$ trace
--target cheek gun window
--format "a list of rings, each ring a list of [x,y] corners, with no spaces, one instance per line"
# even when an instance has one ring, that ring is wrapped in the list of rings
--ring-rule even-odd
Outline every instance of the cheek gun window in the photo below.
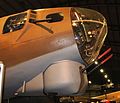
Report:
[[[21,13],[23,14],[19,14],[14,16],[9,17],[6,21],[3,29],[3,34],[6,33],[12,32],[20,29],[23,28],[24,24],[25,24],[27,17],[27,13]]]

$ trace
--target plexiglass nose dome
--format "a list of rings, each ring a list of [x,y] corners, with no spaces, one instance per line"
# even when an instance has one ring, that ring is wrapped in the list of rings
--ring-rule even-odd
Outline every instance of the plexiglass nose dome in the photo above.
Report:
[[[94,61],[98,55],[102,46],[104,41],[107,34],[107,24],[105,19],[103,15],[102,15],[98,12],[93,10],[81,8],[73,8],[71,9],[71,13],[72,25],[74,34],[76,42],[77,43],[80,54],[85,62],[89,64],[90,63]]]

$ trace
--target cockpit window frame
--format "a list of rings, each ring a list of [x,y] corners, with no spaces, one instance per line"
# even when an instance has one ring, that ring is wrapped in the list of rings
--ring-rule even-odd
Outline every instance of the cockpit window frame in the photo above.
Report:
[[[13,16],[11,16],[7,18],[3,27],[2,34],[5,34],[12,32],[22,29],[24,27],[27,20],[27,13],[25,12],[14,15]],[[25,18],[23,19],[24,21],[22,21],[20,22],[20,18]],[[19,18],[18,18],[19,17]],[[22,20],[22,19],[21,19]],[[25,19],[25,20],[24,19]],[[10,20],[11,20],[11,21]],[[15,23],[16,23],[16,24]],[[18,23],[19,23],[19,24]]]

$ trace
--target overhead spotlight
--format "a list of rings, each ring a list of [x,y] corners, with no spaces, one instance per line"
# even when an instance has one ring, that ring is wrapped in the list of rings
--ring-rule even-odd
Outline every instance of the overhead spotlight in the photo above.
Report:
[[[110,79],[106,80],[109,82],[110,82]]]
[[[87,83],[91,84],[93,82],[90,81]]]
[[[97,65],[98,63],[98,61],[93,62]]]
[[[111,82],[110,85],[111,86],[115,85]]]
[[[106,78],[108,78],[108,75],[106,74],[103,76]]]
[[[105,71],[102,69],[100,69],[100,72],[103,73]]]

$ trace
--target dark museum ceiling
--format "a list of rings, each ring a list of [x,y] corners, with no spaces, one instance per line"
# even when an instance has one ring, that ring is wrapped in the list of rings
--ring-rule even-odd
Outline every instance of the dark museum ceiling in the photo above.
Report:
[[[15,13],[16,13],[27,10],[28,9],[34,9],[59,7],[66,7],[71,6],[88,8],[96,10],[103,14],[107,20],[108,24],[108,27],[109,31],[107,37],[105,41],[105,43],[102,49],[102,51],[104,51],[110,47],[112,48],[112,52],[113,56],[112,59],[111,59],[101,66],[98,69],[103,68],[108,75],[110,79],[111,79],[114,84],[119,84],[120,82],[119,75],[120,77],[120,14],[120,0],[4,0],[0,0],[0,17],[1,17]],[[102,74],[100,74],[99,70],[95,70],[90,76],[90,80],[95,84],[105,84],[105,82],[104,78]]]

